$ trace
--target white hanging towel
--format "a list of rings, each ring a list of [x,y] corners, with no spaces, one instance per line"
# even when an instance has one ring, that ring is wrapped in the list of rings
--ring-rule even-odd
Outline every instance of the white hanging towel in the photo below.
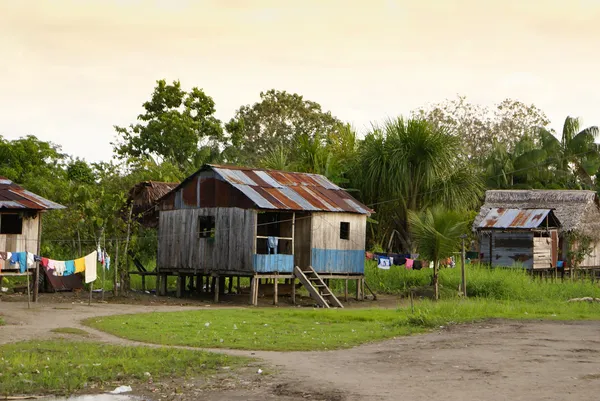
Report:
[[[97,272],[97,252],[95,251],[85,256],[85,283],[89,283],[96,280]]]

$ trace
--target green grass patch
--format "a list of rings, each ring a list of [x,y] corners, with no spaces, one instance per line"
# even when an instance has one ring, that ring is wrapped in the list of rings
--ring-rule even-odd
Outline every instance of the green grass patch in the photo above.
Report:
[[[396,309],[370,309],[310,310],[288,309],[229,309],[158,313],[114,316],[87,319],[85,324],[121,337],[143,342],[211,348],[219,348],[296,351],[301,350],[321,350],[346,348],[369,342],[426,331],[431,328],[449,324],[470,322],[491,318],[528,319],[600,319],[600,306],[596,304],[582,303],[550,302],[494,301],[482,299],[466,300],[448,300],[437,302],[424,301],[416,303],[414,313],[410,308]]]
[[[83,336],[89,336],[89,333],[84,330],[78,328],[64,327],[60,327],[62,328],[57,328],[50,330],[51,332],[56,333],[67,334]]]
[[[30,341],[3,345],[0,345],[0,395],[27,394],[70,394],[84,388],[94,388],[102,390],[111,390],[119,384],[130,385],[146,379],[145,372],[149,372],[154,380],[175,377],[186,377],[213,374],[223,367],[228,365],[232,369],[248,362],[248,358],[241,358],[198,351],[153,348],[140,346],[128,347],[83,342],[63,341]]]
[[[600,288],[597,283],[593,283],[589,280],[583,281],[558,280],[554,282],[532,278],[523,268],[497,268],[491,269],[477,265],[466,264],[467,296],[472,297],[478,297],[501,300],[544,301],[555,301],[587,296],[594,297],[600,297]],[[366,281],[376,293],[381,293],[402,295],[407,293],[410,289],[430,286],[432,281],[432,269],[426,268],[419,270],[408,270],[401,266],[394,266],[389,270],[378,269],[375,261],[366,261],[365,268]],[[444,268],[440,270],[440,284],[443,289],[441,293],[443,297],[450,298],[456,297],[461,279],[459,265],[455,268]],[[343,284],[341,280],[332,281],[335,291],[339,293],[343,292]],[[350,285],[351,294],[355,289],[353,281]]]

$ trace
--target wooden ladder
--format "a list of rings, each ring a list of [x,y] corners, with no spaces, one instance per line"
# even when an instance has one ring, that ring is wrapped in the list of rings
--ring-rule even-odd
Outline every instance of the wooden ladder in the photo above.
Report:
[[[334,307],[343,308],[343,305],[337,298],[314,269],[310,266],[303,271],[297,265],[294,269],[294,274],[308,291],[311,296],[321,307],[328,308]]]

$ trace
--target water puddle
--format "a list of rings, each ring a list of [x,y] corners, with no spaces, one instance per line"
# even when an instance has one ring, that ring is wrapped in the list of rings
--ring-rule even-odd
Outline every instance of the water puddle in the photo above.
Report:
[[[43,401],[140,401],[141,399],[137,397],[125,395],[101,394],[95,394],[93,395],[86,395],[71,397],[45,398],[40,399]]]

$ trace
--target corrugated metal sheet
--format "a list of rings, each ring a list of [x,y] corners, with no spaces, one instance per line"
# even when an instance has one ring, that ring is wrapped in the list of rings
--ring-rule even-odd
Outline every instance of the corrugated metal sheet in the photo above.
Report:
[[[0,177],[0,209],[23,209],[40,210],[63,209],[66,207],[46,199],[23,188],[11,181],[3,177]]]
[[[203,169],[210,168],[223,180],[239,190],[254,202],[258,208],[266,209],[314,211],[339,212],[346,212],[364,214],[369,214],[373,211],[360,203],[345,191],[321,175],[246,168],[232,166],[208,165]]]
[[[531,229],[539,227],[547,216],[552,212],[551,209],[515,209],[493,208],[486,215],[479,225],[479,228],[518,228]]]

